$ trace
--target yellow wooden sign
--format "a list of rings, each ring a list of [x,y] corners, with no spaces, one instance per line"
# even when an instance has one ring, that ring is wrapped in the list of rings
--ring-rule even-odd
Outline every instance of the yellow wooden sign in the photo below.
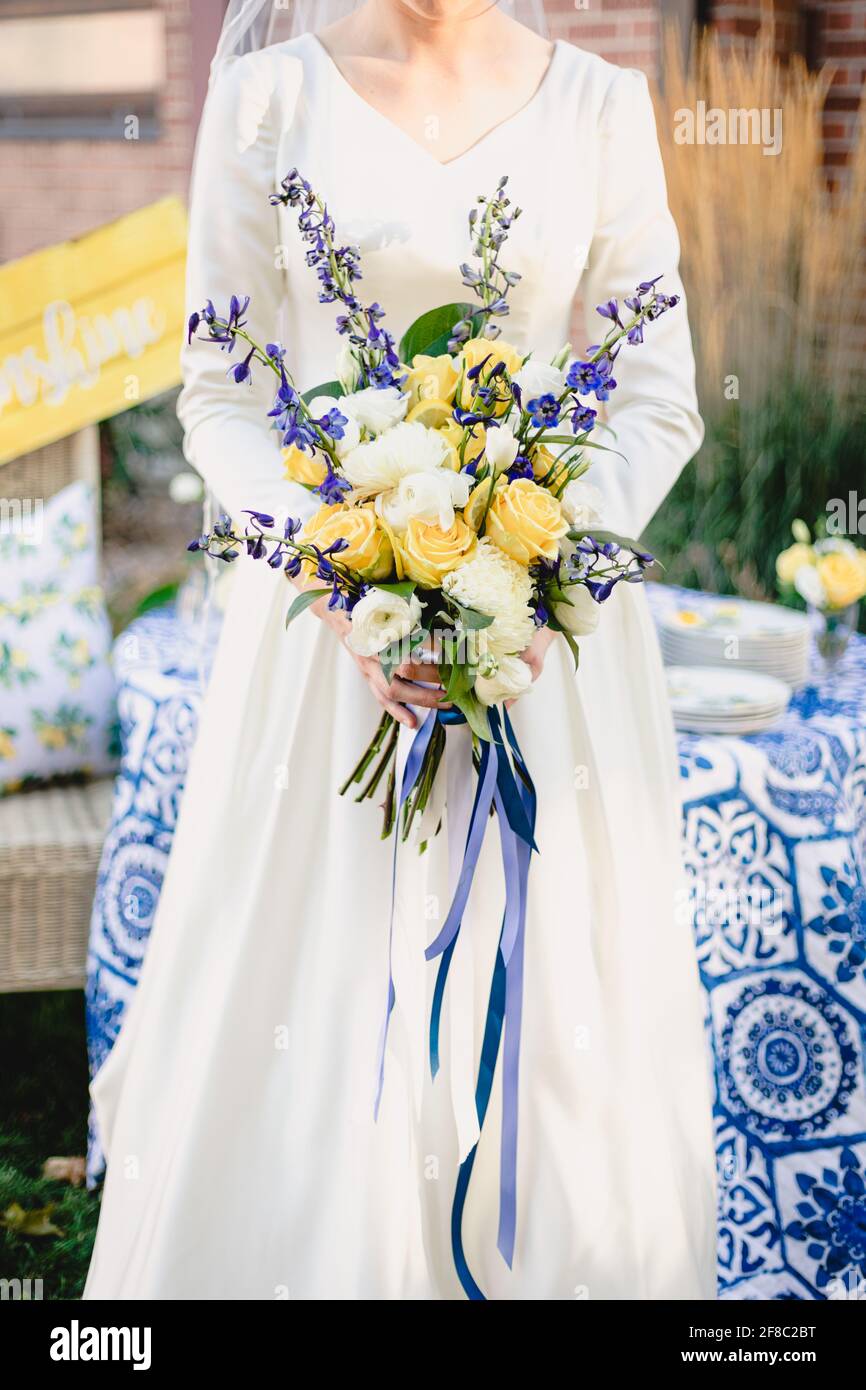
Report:
[[[0,267],[0,464],[52,442],[89,424],[109,417],[179,383],[179,354],[184,328],[184,276],[187,226],[183,203],[168,197],[75,240],[35,253]]]

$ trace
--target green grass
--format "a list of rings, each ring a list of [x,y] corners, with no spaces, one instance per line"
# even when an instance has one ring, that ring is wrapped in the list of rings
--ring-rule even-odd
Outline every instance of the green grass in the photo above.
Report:
[[[82,1156],[85,1152],[88,1099],[83,996],[78,990],[53,993],[0,996],[0,1041],[3,1063],[0,1069],[0,1214],[16,1203],[27,1212],[52,1206],[51,1220],[64,1234],[51,1236],[25,1236],[0,1227],[0,1278],[42,1279],[44,1300],[78,1299],[83,1288],[98,1214],[98,1198],[84,1189],[42,1178],[42,1163],[51,1156]]]
[[[696,459],[688,466],[648,530],[647,545],[664,564],[666,581],[723,593],[737,593],[756,598],[776,598],[775,556],[791,542],[790,522],[799,516],[812,528],[834,498],[847,499],[850,489],[863,496],[866,401],[863,394],[844,404],[819,387],[794,382],[781,387],[759,406],[731,403],[725,413],[707,423],[707,438]],[[866,544],[866,537],[854,534],[850,538],[859,545]]]

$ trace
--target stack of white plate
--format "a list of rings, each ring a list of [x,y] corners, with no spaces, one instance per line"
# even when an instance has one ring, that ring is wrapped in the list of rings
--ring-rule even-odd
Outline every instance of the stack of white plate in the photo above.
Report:
[[[727,670],[703,667],[669,666],[666,671],[668,691],[676,727],[686,732],[742,734],[760,731],[773,725],[786,710],[790,697],[790,689],[785,683],[774,677],[740,669]]]
[[[672,665],[723,667],[764,673],[775,676],[794,688],[807,681],[810,653],[810,629],[807,615],[776,605],[733,598],[721,598],[692,607],[685,598],[657,619],[660,644],[665,664]]]

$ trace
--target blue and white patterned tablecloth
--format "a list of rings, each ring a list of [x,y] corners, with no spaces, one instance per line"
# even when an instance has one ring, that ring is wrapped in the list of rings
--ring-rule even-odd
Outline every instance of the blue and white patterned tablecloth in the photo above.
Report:
[[[683,848],[692,894],[682,907],[694,920],[696,948],[707,1004],[715,1073],[719,1201],[718,1266],[721,1298],[804,1299],[866,1297],[866,639],[856,638],[830,682],[800,690],[778,727],[749,737],[678,736],[683,798]],[[168,609],[140,617],[118,640],[115,653],[123,747],[112,822],[104,849],[93,913],[88,978],[88,1033],[92,1069],[100,1065],[113,1043],[141,966],[172,839],[200,702],[200,651]],[[88,1175],[96,1182],[103,1168],[98,1136],[91,1132]],[[682,592],[651,585],[652,606],[659,612]]]

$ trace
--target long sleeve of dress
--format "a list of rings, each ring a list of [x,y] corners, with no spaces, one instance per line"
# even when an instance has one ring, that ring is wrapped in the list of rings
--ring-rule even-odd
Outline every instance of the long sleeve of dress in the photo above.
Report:
[[[684,300],[646,328],[644,344],[623,346],[613,372],[618,385],[610,399],[608,422],[617,437],[599,428],[592,438],[624,455],[593,451],[592,479],[605,496],[605,524],[621,533],[639,536],[685,466],[700,446],[704,432],[697,408],[694,361]],[[639,283],[663,274],[659,289],[668,294],[684,294],[678,271],[679,239],[669,208],[652,104],[644,75],[624,69],[613,81],[602,110],[599,213],[582,287],[588,343],[599,343],[609,323],[594,312],[598,304],[633,293]]]
[[[251,296],[246,328],[262,345],[277,338],[284,281],[279,265],[277,210],[268,204],[275,187],[277,133],[290,125],[303,73],[297,59],[284,59],[279,68],[267,55],[256,54],[231,62],[213,79],[200,126],[191,200],[186,292],[188,314],[212,300],[219,314],[226,315],[231,294]],[[318,504],[307,490],[284,479],[277,436],[267,417],[278,384],[271,370],[258,365],[251,383],[236,384],[226,373],[230,364],[242,360],[242,344],[238,344],[231,357],[206,340],[194,339],[181,353],[183,384],[178,406],[186,457],[229,513],[238,518],[244,508],[309,516]]]

